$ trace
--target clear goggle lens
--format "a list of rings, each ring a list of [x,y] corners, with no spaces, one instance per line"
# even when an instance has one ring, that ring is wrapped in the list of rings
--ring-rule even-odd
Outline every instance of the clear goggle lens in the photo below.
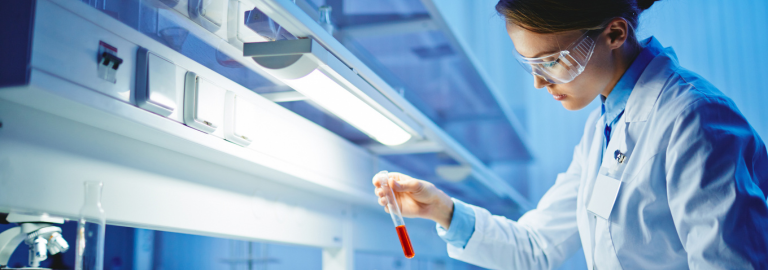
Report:
[[[516,52],[516,56],[518,61],[526,71],[533,75],[541,77],[553,84],[560,84],[567,83],[573,80],[584,71],[586,65],[594,51],[595,45],[595,40],[587,35],[588,31],[564,50],[547,56],[532,58],[527,58]]]

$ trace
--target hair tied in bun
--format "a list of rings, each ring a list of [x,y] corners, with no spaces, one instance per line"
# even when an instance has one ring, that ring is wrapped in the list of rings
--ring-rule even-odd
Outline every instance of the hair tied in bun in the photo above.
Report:
[[[642,10],[646,10],[652,6],[655,2],[659,1],[661,0],[637,0],[637,7]]]

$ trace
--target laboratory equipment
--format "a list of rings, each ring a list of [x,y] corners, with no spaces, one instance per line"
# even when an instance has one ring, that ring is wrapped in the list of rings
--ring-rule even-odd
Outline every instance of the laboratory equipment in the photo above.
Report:
[[[62,229],[54,224],[63,224],[65,220],[62,218],[52,217],[46,214],[24,214],[12,212],[5,219],[7,222],[20,224],[19,226],[11,228],[0,234],[0,269],[6,269],[9,260],[13,252],[22,241],[26,243],[29,247],[29,267],[38,268],[41,262],[47,259],[48,254],[53,255],[65,252],[70,248],[68,244],[61,234]]]
[[[94,181],[89,181],[84,183],[85,191],[84,203],[80,211],[80,217],[77,230],[75,270],[80,270],[103,269],[104,236],[106,224],[106,217],[104,211],[101,206],[102,182]]]
[[[319,18],[318,22],[328,33],[333,34],[335,29],[331,19],[332,6],[324,5],[319,8],[320,15]]]
[[[106,43],[100,40],[99,45],[99,51],[98,55],[99,59],[98,73],[98,77],[112,83],[116,83],[116,73],[123,60],[117,56],[117,48]]]
[[[387,171],[381,171],[376,176],[380,184],[382,189],[385,189],[385,197],[387,201],[387,208],[390,214],[396,229],[405,257],[410,259],[414,257],[415,255],[412,245],[405,226],[401,211],[399,206],[393,189],[389,186],[388,181],[389,177]]]

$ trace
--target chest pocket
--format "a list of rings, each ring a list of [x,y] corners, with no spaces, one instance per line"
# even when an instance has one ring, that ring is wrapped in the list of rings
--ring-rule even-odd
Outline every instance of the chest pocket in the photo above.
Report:
[[[628,183],[632,182],[641,175],[643,170],[647,170],[647,164],[651,163],[658,152],[653,149],[642,149],[642,151],[634,151],[639,138],[644,131],[647,121],[631,122],[626,122],[621,120],[617,122],[616,133],[612,134],[611,140],[605,151],[600,170],[600,174],[606,175],[619,180],[623,183]]]

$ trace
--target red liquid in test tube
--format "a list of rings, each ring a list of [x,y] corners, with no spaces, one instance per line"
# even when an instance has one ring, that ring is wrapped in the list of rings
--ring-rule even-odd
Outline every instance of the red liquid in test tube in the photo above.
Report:
[[[397,232],[405,257],[410,259],[414,257],[415,255],[413,248],[406,229],[405,225],[401,225],[396,227]]]

